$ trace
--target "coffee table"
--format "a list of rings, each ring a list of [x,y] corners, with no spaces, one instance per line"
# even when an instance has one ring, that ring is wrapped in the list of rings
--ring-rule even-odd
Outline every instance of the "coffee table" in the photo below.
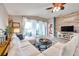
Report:
[[[45,42],[43,43],[44,42],[40,43],[42,42],[36,44],[36,47],[41,51],[43,51],[50,47],[52,44],[51,40],[50,42],[49,40],[46,44]]]

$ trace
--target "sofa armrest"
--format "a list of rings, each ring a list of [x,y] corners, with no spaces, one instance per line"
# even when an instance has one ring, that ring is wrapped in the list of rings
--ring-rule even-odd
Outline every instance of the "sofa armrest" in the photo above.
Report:
[[[43,52],[41,52],[45,55],[50,56],[61,56],[62,54],[63,48],[64,46],[65,45],[61,43],[60,42],[56,43],[55,45],[53,45],[49,48]]]
[[[61,51],[60,49],[53,47],[51,47],[49,48],[43,52],[41,53],[47,56],[60,56],[62,52]]]

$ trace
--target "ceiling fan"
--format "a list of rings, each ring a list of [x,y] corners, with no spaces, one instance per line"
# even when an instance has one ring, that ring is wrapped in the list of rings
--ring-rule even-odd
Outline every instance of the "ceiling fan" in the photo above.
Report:
[[[67,4],[65,3],[52,3],[52,6],[45,9],[48,10],[52,10],[52,12],[59,11],[60,10],[64,10],[64,4]]]

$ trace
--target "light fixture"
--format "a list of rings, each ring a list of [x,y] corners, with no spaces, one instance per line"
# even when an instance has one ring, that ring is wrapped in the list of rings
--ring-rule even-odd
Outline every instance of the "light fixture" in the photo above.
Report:
[[[66,3],[52,3],[52,7],[46,8],[48,10],[52,9],[52,13],[53,12],[61,10],[64,10],[64,4]]]
[[[54,4],[53,12],[56,11],[63,10],[64,8],[64,3],[54,3],[53,6]]]

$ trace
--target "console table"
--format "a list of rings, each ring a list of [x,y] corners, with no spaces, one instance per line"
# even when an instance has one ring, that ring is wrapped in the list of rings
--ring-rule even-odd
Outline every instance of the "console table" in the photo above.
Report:
[[[6,42],[1,46],[0,47],[0,56],[4,56],[8,53],[10,41],[10,39],[6,40],[8,41],[4,41]]]

